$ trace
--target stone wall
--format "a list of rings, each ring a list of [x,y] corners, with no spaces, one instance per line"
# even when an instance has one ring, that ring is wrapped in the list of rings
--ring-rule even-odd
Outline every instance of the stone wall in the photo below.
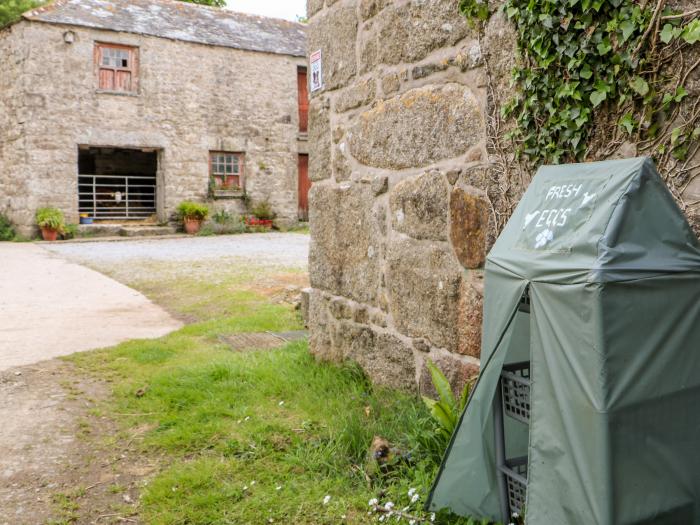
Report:
[[[320,357],[337,360],[349,358],[358,361],[375,381],[401,388],[430,391],[430,380],[424,363],[430,358],[447,374],[456,390],[479,369],[482,312],[482,269],[488,249],[528,182],[528,176],[509,176],[502,163],[512,161],[512,151],[499,155],[486,137],[498,133],[493,127],[513,125],[488,119],[513,93],[510,82],[517,55],[515,31],[495,0],[481,39],[459,13],[457,0],[308,0],[309,52],[322,51],[324,88],[312,95],[310,114],[310,174],[314,184],[311,194],[310,312],[311,350]],[[700,180],[698,176],[687,186],[688,218],[700,226]],[[688,79],[689,90],[695,95],[700,76],[697,70]],[[636,156],[637,148],[623,146],[612,156]]]
[[[430,380],[425,365],[427,358],[438,364],[458,389],[478,372],[481,334],[482,268],[495,231],[489,196],[485,127],[486,81],[483,52],[475,33],[458,12],[455,0],[309,0],[309,51],[322,50],[324,89],[312,95],[310,114],[310,174],[315,186],[311,189],[310,320],[312,352],[325,359],[356,359],[376,382],[402,388],[430,391]],[[490,61],[496,82],[508,76],[514,53],[514,36],[499,14],[490,23],[486,38],[497,42]]]
[[[203,45],[145,36],[35,22],[23,21],[0,32],[0,60],[3,64],[0,84],[0,212],[8,213],[26,234],[30,232],[36,207],[50,205],[63,209],[70,221],[77,222],[78,145],[148,148],[159,149],[159,220],[168,220],[179,202],[186,199],[206,200],[208,192],[208,152],[213,151],[245,152],[246,190],[253,201],[269,199],[281,221],[296,222],[298,153],[306,151],[306,141],[299,140],[298,125],[297,66],[306,64],[304,58]],[[139,92],[136,96],[97,93],[93,57],[95,41],[139,46]],[[75,43],[65,43],[63,35],[68,30],[75,32]],[[217,205],[233,202],[242,210],[240,201],[217,201]]]

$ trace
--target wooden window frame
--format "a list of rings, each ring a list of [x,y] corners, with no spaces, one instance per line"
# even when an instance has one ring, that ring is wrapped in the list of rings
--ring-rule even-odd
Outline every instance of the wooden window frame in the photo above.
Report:
[[[298,66],[297,69],[298,104],[299,122],[299,133],[303,135],[308,133],[309,96],[308,83],[308,69],[304,66]],[[303,74],[304,81],[302,85],[302,76]]]
[[[209,151],[209,177],[213,184],[216,190],[234,190],[244,191],[245,187],[245,154],[242,152],[220,151]],[[238,158],[238,166],[239,170],[238,174],[233,173],[229,175],[225,173],[214,173],[214,156],[222,155],[234,157]],[[238,179],[238,185],[234,184],[236,176]],[[234,179],[228,183],[228,178]]]
[[[94,60],[97,91],[103,93],[133,95],[137,95],[139,88],[139,48],[135,46],[105,42],[96,42],[94,46]],[[108,66],[103,65],[103,49],[118,49],[128,51],[130,64],[128,67]],[[128,72],[130,75],[130,89],[118,89],[116,86],[116,79],[119,72]],[[113,72],[112,87],[104,87],[102,83],[101,77],[102,71],[109,71]]]

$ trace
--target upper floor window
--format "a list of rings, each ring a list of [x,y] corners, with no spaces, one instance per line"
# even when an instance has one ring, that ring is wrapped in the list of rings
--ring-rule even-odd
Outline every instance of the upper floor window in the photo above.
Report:
[[[210,152],[210,175],[217,189],[243,189],[243,153],[214,152]]]
[[[307,133],[308,129],[309,93],[308,95],[307,74],[307,69],[304,67],[298,67],[297,71],[298,87],[298,97],[299,119],[299,132],[303,133]]]
[[[136,47],[111,44],[97,43],[95,47],[95,58],[98,74],[98,89],[115,92],[134,93],[137,91],[138,78],[138,50]]]

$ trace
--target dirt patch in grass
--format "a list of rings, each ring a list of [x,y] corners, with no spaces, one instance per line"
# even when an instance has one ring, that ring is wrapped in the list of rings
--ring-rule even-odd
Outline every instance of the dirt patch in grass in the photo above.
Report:
[[[104,383],[79,372],[71,363],[53,360],[32,366],[17,368],[0,373],[0,419],[4,428],[0,434],[0,522],[9,525],[65,524],[96,523],[125,523],[119,519],[134,514],[141,481],[154,470],[155,464],[134,452],[132,445],[113,419],[105,417],[97,408],[107,396],[108,389]]]

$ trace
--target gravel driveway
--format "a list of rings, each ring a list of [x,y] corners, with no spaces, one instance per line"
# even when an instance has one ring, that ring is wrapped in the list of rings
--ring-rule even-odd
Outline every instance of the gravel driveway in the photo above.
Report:
[[[262,265],[272,265],[306,269],[309,245],[309,236],[302,233],[272,233],[165,239],[156,239],[110,242],[83,242],[43,245],[52,252],[68,258],[89,264],[93,268],[102,264],[109,266],[131,260],[148,260],[154,262],[187,262],[207,260],[235,259],[253,261]]]

